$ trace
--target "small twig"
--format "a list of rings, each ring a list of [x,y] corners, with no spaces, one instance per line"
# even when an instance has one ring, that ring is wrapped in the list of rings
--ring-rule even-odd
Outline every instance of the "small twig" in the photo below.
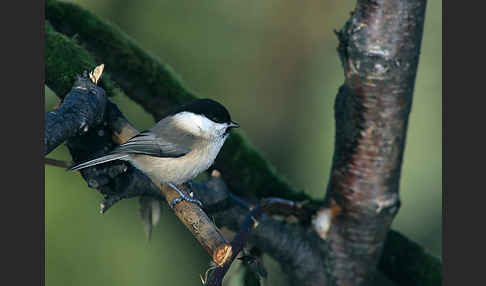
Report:
[[[318,204],[312,203],[308,200],[297,202],[281,198],[271,197],[263,199],[267,201],[271,200],[272,202],[265,210],[265,214],[270,216],[273,215],[279,215],[287,217],[290,216],[294,216],[302,223],[309,221],[312,216],[317,210]],[[244,200],[228,191],[227,196],[238,205],[246,209],[251,210],[252,206]]]
[[[206,285],[211,286],[221,286],[224,277],[234,260],[247,244],[249,237],[250,231],[254,228],[258,226],[258,219],[267,212],[274,211],[283,205],[291,205],[295,203],[278,198],[270,198],[265,200],[260,204],[254,206],[243,222],[242,226],[239,232],[230,243],[233,250],[232,256],[227,261],[224,265],[216,268],[211,273]]]
[[[65,168],[69,168],[74,164],[71,162],[64,161],[48,158],[44,158],[44,162],[45,164],[60,167]]]
[[[271,204],[265,209],[265,214],[270,215],[280,215],[288,217],[289,216],[293,216],[303,223],[309,220],[312,215],[316,210],[315,204],[313,204],[309,201],[294,202],[290,200],[279,198],[271,197],[264,200],[267,201],[271,201]]]
[[[264,207],[257,205],[247,216],[244,221],[239,233],[235,237],[230,244],[233,250],[232,256],[228,259],[227,263],[222,266],[215,268],[211,273],[206,285],[211,286],[221,286],[224,277],[233,262],[238,255],[241,251],[246,245],[248,240],[250,231],[254,226],[257,220],[263,213]]]

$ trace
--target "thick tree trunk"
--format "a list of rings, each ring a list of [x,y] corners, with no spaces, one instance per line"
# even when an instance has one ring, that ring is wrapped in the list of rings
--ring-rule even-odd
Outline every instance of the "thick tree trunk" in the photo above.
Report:
[[[343,29],[337,33],[340,42],[338,50],[344,69],[345,83],[339,90],[335,103],[336,135],[335,150],[331,175],[326,201],[335,204],[338,210],[332,218],[331,225],[328,235],[329,249],[326,271],[333,285],[362,285],[370,282],[381,255],[387,232],[400,206],[398,189],[408,121],[420,51],[426,4],[426,0],[380,0],[378,1],[359,1],[355,10]]]

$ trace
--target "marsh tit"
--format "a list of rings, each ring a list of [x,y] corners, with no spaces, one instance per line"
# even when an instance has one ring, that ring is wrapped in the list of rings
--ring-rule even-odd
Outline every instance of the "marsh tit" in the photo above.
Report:
[[[116,160],[128,161],[135,167],[147,175],[153,180],[169,186],[179,193],[180,197],[170,203],[171,207],[181,200],[185,200],[200,204],[200,202],[179,190],[176,186],[185,183],[194,178],[200,173],[206,170],[211,166],[228,136],[231,129],[239,127],[237,123],[233,122],[227,109],[219,103],[210,99],[196,99],[171,111],[162,119],[151,128],[140,133],[117,147],[106,155],[73,166],[68,170],[76,170]]]

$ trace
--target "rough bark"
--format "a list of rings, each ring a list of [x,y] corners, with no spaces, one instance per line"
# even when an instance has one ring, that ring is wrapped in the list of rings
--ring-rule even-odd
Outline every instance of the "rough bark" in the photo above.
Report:
[[[339,54],[344,68],[345,82],[339,90],[335,104],[336,136],[332,170],[326,201],[331,204],[335,204],[337,211],[333,214],[328,235],[328,253],[326,266],[326,271],[332,285],[362,285],[371,283],[391,223],[399,208],[399,198],[398,189],[409,114],[411,109],[414,84],[417,70],[425,13],[426,0],[381,0],[379,1],[358,1],[354,11],[342,30],[337,33],[339,40]]]
[[[46,113],[45,123],[45,127],[44,147],[45,145],[44,155],[48,154],[59,145],[69,138],[74,136],[81,135],[86,132],[93,126],[98,125],[103,119],[106,102],[106,95],[104,90],[95,85],[92,85],[86,82],[87,77],[83,78],[79,77],[74,86],[62,102],[62,105],[57,109]]]

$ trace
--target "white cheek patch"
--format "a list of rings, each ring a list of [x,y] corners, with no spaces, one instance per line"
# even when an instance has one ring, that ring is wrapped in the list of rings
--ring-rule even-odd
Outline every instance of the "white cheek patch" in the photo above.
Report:
[[[177,114],[173,117],[174,121],[178,127],[191,133],[196,135],[200,135],[202,131],[200,126],[202,125],[201,119],[200,116],[190,112],[182,112]]]
[[[198,115],[191,112],[182,112],[175,115],[174,119],[176,123],[180,128],[188,131],[195,135],[207,137],[210,137],[223,134],[227,127],[227,124],[223,123],[216,123],[210,120],[204,116]]]

